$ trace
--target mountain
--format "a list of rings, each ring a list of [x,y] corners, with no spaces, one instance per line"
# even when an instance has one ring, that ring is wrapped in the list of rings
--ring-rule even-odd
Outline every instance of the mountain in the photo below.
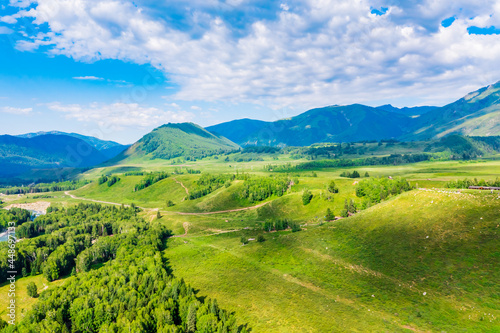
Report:
[[[374,108],[358,104],[343,106],[330,106],[322,108],[313,109],[292,118],[269,122],[247,119],[236,120],[212,126],[205,128],[211,132],[223,136],[243,146],[252,145],[285,146],[308,146],[315,143],[328,142],[350,142],[370,140],[395,139],[405,141],[438,139],[451,134],[456,134],[472,136],[491,136],[500,135],[500,82],[490,86],[482,88],[444,107],[429,106],[406,108],[397,108],[391,105],[385,105]]]
[[[103,162],[109,158],[105,155],[86,142],[73,136],[47,134],[26,138],[7,135],[0,136],[0,178],[6,178],[17,177],[33,169],[70,168],[80,168],[93,166]]]
[[[500,82],[480,89],[471,93],[455,102],[429,112],[415,119],[414,131],[403,136],[402,139],[407,140],[424,140],[430,138],[438,138],[452,133],[459,134],[477,136],[492,136],[500,134]]]
[[[246,141],[249,136],[255,133],[258,133],[262,130],[272,124],[269,122],[245,118],[245,119],[234,120],[205,128],[212,133],[215,134],[223,133],[222,135],[230,140],[234,142],[242,143]]]
[[[207,127],[210,132],[222,135],[242,145],[305,146],[320,142],[341,142],[398,138],[409,130],[411,122],[410,117],[396,113],[358,104],[346,106],[335,106],[313,109],[294,117],[273,122],[258,122],[245,119]],[[253,126],[244,128],[248,124]]]
[[[40,132],[23,134],[21,135],[17,135],[17,137],[26,138],[32,138],[43,135],[60,135],[69,136],[77,138],[86,142],[92,146],[103,154],[110,159],[114,157],[129,147],[131,145],[123,145],[113,141],[107,141],[96,138],[91,136],[87,136],[76,133],[67,133],[58,131],[54,131],[44,132]]]
[[[196,159],[211,155],[232,151],[240,148],[238,145],[224,137],[211,133],[199,126],[192,123],[185,123],[175,124],[169,123],[155,129],[143,137],[129,148],[110,161],[110,163],[116,163],[122,161],[164,159],[169,159],[182,156],[188,159]]]
[[[419,116],[426,113],[436,109],[439,107],[431,106],[409,107],[399,108],[395,107],[390,104],[386,104],[388,105],[383,105],[376,108],[379,109],[384,110],[390,112],[398,113],[409,116]]]

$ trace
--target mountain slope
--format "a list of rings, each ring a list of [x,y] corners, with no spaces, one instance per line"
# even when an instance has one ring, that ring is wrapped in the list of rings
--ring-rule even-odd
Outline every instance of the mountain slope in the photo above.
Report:
[[[37,136],[30,138],[23,138],[6,135],[0,136],[0,177],[16,177],[32,169],[72,167],[71,168],[87,167],[99,164],[107,160],[107,157],[85,141],[79,139],[71,136],[59,135],[50,135]]]
[[[452,133],[459,134],[481,136],[500,135],[500,82],[494,84],[471,93],[455,102],[429,112],[415,119],[414,127],[414,131],[403,136],[402,139],[407,140],[419,140],[431,138],[438,138]]]
[[[131,145],[123,145],[119,143],[112,141],[108,141],[99,139],[95,137],[82,135],[77,133],[68,133],[57,131],[53,131],[45,132],[41,131],[41,132],[23,134],[21,135],[17,135],[17,137],[26,138],[32,138],[43,135],[62,135],[74,137],[84,141],[99,151],[100,151],[109,158],[114,157],[122,151],[128,148]]]
[[[238,144],[245,145],[266,145],[277,146],[281,145],[294,146],[306,146],[320,142],[358,141],[396,138],[406,133],[411,121],[409,117],[395,113],[362,105],[357,104],[346,106],[332,106],[310,110],[297,116],[269,123],[264,122],[252,123],[248,119],[207,127],[207,129],[235,139]],[[234,130],[235,125],[243,126],[247,124],[255,124],[254,130],[238,132]],[[232,133],[237,132],[237,136]]]
[[[386,104],[388,105],[383,105],[376,108],[378,109],[385,110],[385,111],[397,113],[409,116],[418,116],[424,114],[433,110],[437,109],[439,107],[431,106],[411,107],[407,107],[399,108],[395,107],[390,104]]]
[[[172,124],[170,123],[159,127],[143,137],[129,148],[110,161],[110,163],[116,163],[121,161],[165,159],[169,159],[182,156],[188,159],[196,159],[215,154],[236,150],[240,147],[233,142],[225,138],[211,133],[196,124],[190,123]]]
[[[264,129],[272,123],[269,122],[250,119],[246,118],[244,119],[234,120],[205,128],[212,133],[216,134],[220,134],[234,142],[241,143],[246,141],[248,137],[255,133],[259,133],[260,131]]]

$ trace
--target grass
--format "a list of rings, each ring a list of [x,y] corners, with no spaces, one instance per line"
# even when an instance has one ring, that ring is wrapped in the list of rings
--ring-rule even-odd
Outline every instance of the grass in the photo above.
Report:
[[[45,290],[61,285],[66,279],[61,279],[49,282],[41,275],[36,276],[30,276],[16,279],[16,284],[15,296],[16,304],[16,322],[20,321],[37,301],[37,298],[32,298],[27,295],[27,286],[30,282],[34,282],[38,289],[38,293],[40,294]],[[5,284],[0,287],[0,304],[0,318],[6,321],[10,320],[7,316],[8,312],[7,307],[11,299],[8,297],[10,286],[9,284]]]
[[[493,332],[500,330],[500,288],[496,282],[500,277],[498,263],[500,243],[498,235],[500,200],[495,196],[479,194],[452,194],[430,191],[412,191],[374,207],[351,218],[295,233],[289,231],[263,234],[267,241],[241,246],[240,237],[256,238],[262,231],[252,230],[209,236],[171,239],[166,253],[176,275],[187,280],[204,295],[217,298],[220,303],[234,311],[257,332],[396,331],[460,331]]]
[[[133,189],[143,176],[120,176],[121,180],[113,186],[92,184],[71,193],[80,197],[160,209],[162,218],[156,219],[156,211],[146,210],[141,213],[147,221],[164,224],[179,236],[189,229],[186,237],[171,238],[166,253],[175,275],[183,278],[197,289],[200,295],[218,299],[221,307],[237,312],[242,324],[248,323],[253,332],[425,332],[429,331],[464,332],[500,332],[500,304],[499,269],[500,250],[500,193],[467,191],[457,194],[432,188],[442,188],[447,181],[466,177],[490,180],[499,176],[500,160],[483,161],[468,161],[426,162],[397,166],[375,166],[314,170],[318,177],[312,177],[312,170],[291,173],[292,178],[300,180],[282,197],[271,197],[262,208],[206,215],[200,213],[250,207],[256,204],[237,198],[243,182],[235,180],[229,188],[223,187],[204,197],[188,201],[185,190],[178,182],[191,189],[199,175],[175,175],[135,193]],[[425,190],[415,190],[395,197],[347,219],[323,223],[322,218],[328,207],[338,216],[346,199],[360,200],[355,195],[355,182],[360,180],[339,177],[342,171],[356,169],[362,176],[367,171],[374,177],[402,176]],[[264,165],[291,162],[290,156],[280,156],[280,160],[255,161],[229,164],[211,157],[189,164],[190,168],[215,173],[242,171],[263,176],[273,174],[262,170]],[[284,216],[299,222],[304,229],[299,232],[284,231],[265,233],[261,230],[262,221]],[[124,165],[114,171],[126,171],[133,167],[149,171],[172,171],[180,166],[167,161],[157,161],[139,165]],[[319,195],[333,178],[340,190],[332,202],[324,200]],[[55,191],[54,198],[39,199],[66,206],[80,201]],[[7,196],[8,203],[38,201],[27,196]],[[303,206],[301,196],[306,188],[314,194],[311,204]],[[95,178],[111,168],[103,168],[89,171],[84,177]],[[253,241],[242,247],[241,237],[257,239],[262,234],[266,240],[261,243]],[[27,309],[37,300],[26,299],[20,303]],[[175,205],[166,208],[166,200],[172,200]],[[29,277],[18,280],[20,284],[29,282]]]

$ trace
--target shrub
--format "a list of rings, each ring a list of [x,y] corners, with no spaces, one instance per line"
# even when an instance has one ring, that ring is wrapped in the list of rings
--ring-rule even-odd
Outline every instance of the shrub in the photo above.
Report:
[[[265,239],[263,235],[259,235],[257,238],[257,242],[261,243],[265,241]]]
[[[313,196],[313,195],[310,191],[306,189],[303,193],[302,198],[303,205],[306,205],[310,203]]]
[[[243,245],[249,244],[247,243],[249,242],[247,238],[242,236],[240,240]]]
[[[27,286],[27,290],[28,296],[34,298],[38,296],[37,287],[34,282],[29,282]]]

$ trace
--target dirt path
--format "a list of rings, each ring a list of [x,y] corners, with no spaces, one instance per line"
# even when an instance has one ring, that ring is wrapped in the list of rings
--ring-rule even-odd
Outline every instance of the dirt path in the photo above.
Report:
[[[186,237],[188,233],[189,228],[189,224],[188,222],[184,222],[183,225],[183,229],[184,227],[185,233],[182,235],[175,235],[171,237],[173,238]]]
[[[165,213],[171,213],[181,215],[207,215],[218,214],[250,210],[256,209],[261,207],[271,202],[265,202],[251,207],[247,207],[222,211],[208,212],[191,213],[185,212],[174,212],[168,211]],[[98,203],[114,205],[121,206],[121,203],[110,202],[98,200],[79,197],[69,193],[69,191],[65,191],[64,193],[74,199],[80,200],[84,200]],[[158,211],[160,208],[148,208],[137,206],[135,206],[141,209],[149,211]],[[130,205],[123,205],[126,207],[130,207]]]
[[[189,195],[189,191],[187,187],[181,182],[176,179],[177,178],[172,178],[175,182],[181,185],[184,189],[187,195]]]
[[[73,199],[89,201],[93,202],[98,203],[113,205],[119,206],[123,205],[120,203],[110,202],[92,199],[80,197],[78,197],[74,195],[69,193],[69,191],[65,191],[64,193],[69,196]],[[148,208],[137,206],[135,206],[143,210],[159,210],[159,208]],[[125,207],[129,207],[131,206],[127,204],[123,204]]]
[[[266,202],[255,206],[242,208],[228,210],[211,212],[190,213],[184,212],[175,212],[176,214],[181,215],[208,215],[225,213],[236,212],[240,211],[251,210],[259,208],[264,206],[271,202]]]

